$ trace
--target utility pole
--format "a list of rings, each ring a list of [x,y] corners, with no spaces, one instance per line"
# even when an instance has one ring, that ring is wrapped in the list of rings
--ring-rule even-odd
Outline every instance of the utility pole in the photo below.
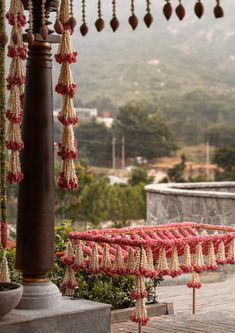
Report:
[[[112,168],[115,169],[116,169],[116,139],[114,136],[112,139]]]
[[[206,172],[207,180],[209,180],[210,172],[209,168],[210,160],[210,145],[208,140],[206,143]]]
[[[122,164],[121,165],[123,170],[125,167],[125,138],[126,137],[122,136],[122,149],[121,154]]]

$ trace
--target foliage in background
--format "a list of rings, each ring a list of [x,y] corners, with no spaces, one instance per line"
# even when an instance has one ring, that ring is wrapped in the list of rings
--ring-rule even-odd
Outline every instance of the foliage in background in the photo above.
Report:
[[[144,185],[152,181],[152,178],[148,176],[145,170],[138,168],[134,169],[128,184],[126,185],[119,184],[111,185],[107,178],[99,175],[91,174],[89,169],[85,164],[81,163],[76,166],[80,181],[80,188],[70,193],[69,193],[56,189],[56,217],[58,222],[66,217],[74,222],[78,222],[80,228],[84,227],[87,228],[88,223],[97,228],[102,222],[113,221],[115,227],[121,227],[126,225],[131,221],[144,219],[146,214],[146,197],[144,189]]]
[[[216,173],[216,180],[219,181],[235,181],[235,146],[231,146],[229,147],[225,147],[217,149],[215,153],[214,159],[214,163],[216,163],[220,169]]]
[[[175,143],[167,121],[163,114],[157,113],[149,114],[149,110],[145,107],[140,105],[129,104],[121,108],[115,120],[113,128],[114,134],[117,137],[125,136],[126,148],[126,158],[135,158],[139,156],[148,159],[152,159],[163,156],[168,156],[178,148]]]

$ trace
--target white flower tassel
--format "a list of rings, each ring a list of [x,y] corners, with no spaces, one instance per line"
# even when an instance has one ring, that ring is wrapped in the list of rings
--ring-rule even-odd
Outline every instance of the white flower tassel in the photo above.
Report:
[[[94,243],[92,250],[92,254],[91,257],[88,272],[89,270],[89,272],[94,274],[99,273],[100,269],[99,266],[99,262],[98,247],[97,243]]]
[[[184,248],[183,260],[183,264],[181,265],[181,269],[186,273],[191,272],[193,271],[192,260],[191,255],[190,248],[189,244],[186,244]]]
[[[217,256],[217,263],[221,265],[224,265],[226,263],[225,248],[224,241],[221,241],[219,244],[219,246]]]
[[[208,256],[207,269],[213,270],[217,270],[218,268],[216,260],[216,256],[215,254],[213,242],[211,241],[209,244]]]
[[[136,265],[136,262],[134,254],[134,249],[131,247],[129,247],[127,260],[126,267],[127,274],[131,274],[130,275],[134,274]]]
[[[201,243],[198,243],[197,246],[196,253],[195,253],[193,262],[194,270],[198,273],[203,272],[201,271],[205,270],[204,258],[203,257],[202,247]]]
[[[4,248],[3,252],[2,261],[1,259],[0,268],[0,282],[10,282],[10,276],[9,272],[8,263],[6,255],[6,251]]]
[[[157,269],[160,276],[165,275],[169,275],[170,273],[170,272],[167,261],[165,248],[163,247],[161,247],[159,251],[159,256]]]
[[[228,252],[227,261],[227,263],[231,264],[235,264],[235,241],[234,238],[230,244]]]
[[[120,246],[118,246],[116,252],[114,263],[113,273],[116,274],[120,274],[121,276],[124,272],[125,274],[126,269],[124,261],[122,254],[122,250]]]
[[[107,274],[110,270],[111,266],[110,255],[109,250],[109,246],[106,244],[103,251],[103,256],[101,265],[103,272],[104,270]]]
[[[182,274],[182,271],[179,265],[179,261],[177,248],[178,247],[174,246],[172,252],[171,262],[170,269],[170,273],[172,277],[175,277]]]
[[[85,267],[84,264],[84,255],[83,250],[81,244],[82,241],[79,241],[78,244],[75,245],[75,260],[73,266],[72,266],[74,270],[79,270],[84,268]]]

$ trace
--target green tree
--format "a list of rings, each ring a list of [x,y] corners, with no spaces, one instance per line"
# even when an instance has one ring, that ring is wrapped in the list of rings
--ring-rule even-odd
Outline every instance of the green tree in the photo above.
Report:
[[[91,121],[81,122],[75,130],[75,135],[79,145],[79,156],[90,164],[96,166],[111,166],[112,146],[112,135],[110,130],[104,124],[100,124],[93,120]]]
[[[115,136],[120,138],[124,135],[126,144],[126,158],[135,158],[138,156],[142,156],[143,158],[150,159],[156,158],[162,156],[168,156],[177,148],[172,136],[168,123],[162,114],[157,113],[149,114],[148,110],[138,105],[129,104],[121,108],[115,120],[113,128],[114,134]]]
[[[170,168],[167,172],[168,177],[171,183],[172,182],[185,182],[184,173],[186,165],[186,156],[183,154],[182,153],[180,163],[176,164],[174,167]]]
[[[234,181],[235,179],[235,146],[229,146],[231,147],[226,147],[220,148],[216,150],[214,158],[214,164],[215,162],[218,166],[218,167],[223,169],[223,171],[218,170],[216,173],[216,180],[221,181],[226,181],[224,180],[230,181]]]
[[[235,127],[234,125],[226,124],[222,123],[224,124],[219,124],[211,125],[205,132],[205,137],[206,141],[209,141],[211,145],[218,147],[227,147],[233,145],[234,141],[235,133]]]
[[[147,171],[145,169],[138,167],[139,168],[134,168],[132,171],[131,176],[129,180],[129,184],[135,186],[133,185],[143,184],[147,184],[152,183],[154,178],[153,177],[149,177]]]

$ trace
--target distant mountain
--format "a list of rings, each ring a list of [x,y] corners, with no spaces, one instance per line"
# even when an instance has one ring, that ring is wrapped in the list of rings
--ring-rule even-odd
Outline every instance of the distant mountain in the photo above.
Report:
[[[121,23],[117,32],[113,33],[109,25],[111,17],[111,1],[105,1],[103,8],[106,27],[104,31],[99,33],[95,30],[94,23],[96,19],[96,1],[89,0],[87,6],[87,19],[89,27],[89,32],[85,38],[81,36],[79,31],[81,4],[75,3],[75,14],[78,18],[78,25],[74,38],[74,45],[79,54],[79,61],[74,66],[74,75],[79,87],[78,99],[85,104],[91,101],[95,103],[106,98],[118,106],[132,100],[155,100],[161,98],[172,98],[196,90],[202,90],[216,96],[218,94],[232,95],[235,91],[235,3],[229,0],[220,1],[225,13],[224,19],[215,19],[213,15],[214,0],[203,1],[205,8],[205,14],[200,21],[195,15],[193,10],[195,1],[183,1],[187,14],[184,20],[180,22],[174,13],[169,23],[162,14],[163,1],[154,1],[151,7],[154,21],[150,29],[146,28],[143,22],[143,17],[145,13],[145,2],[140,0],[136,1],[136,14],[139,18],[139,26],[133,32],[127,21],[130,14],[130,1],[122,0],[117,0],[117,15]],[[172,4],[175,8],[178,2],[172,0]]]

